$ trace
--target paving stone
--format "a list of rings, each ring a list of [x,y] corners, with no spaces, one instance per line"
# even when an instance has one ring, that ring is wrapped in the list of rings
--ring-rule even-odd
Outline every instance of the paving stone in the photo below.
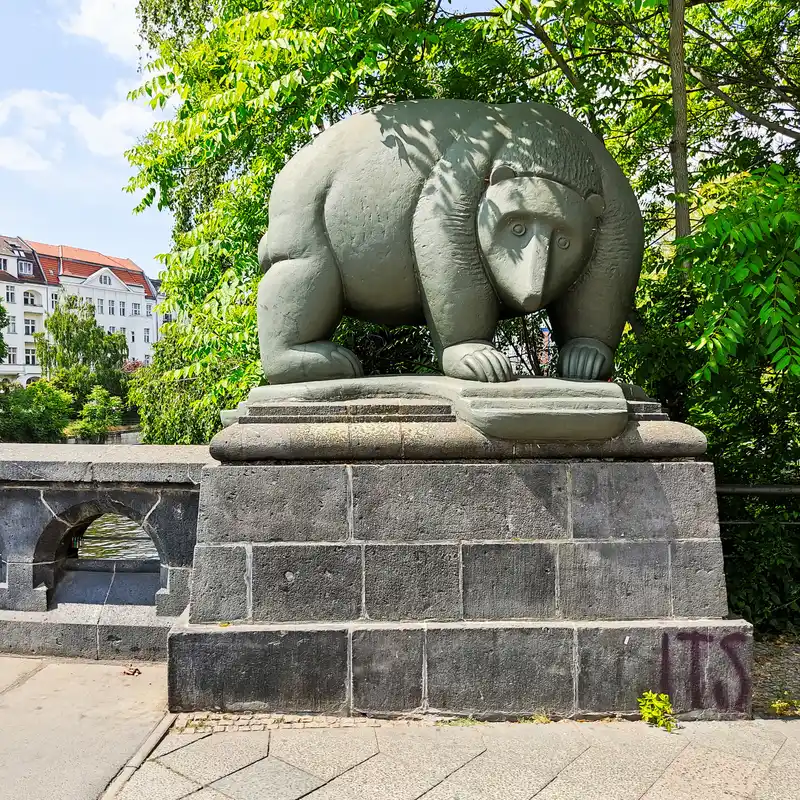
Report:
[[[456,619],[462,616],[459,583],[459,555],[457,545],[366,545],[365,550],[365,600],[367,617],[377,620],[441,620]]]
[[[697,745],[692,743],[678,756],[644,796],[643,800],[665,800],[676,797],[676,791],[680,788],[680,796],[689,797],[702,797],[702,791],[709,797],[749,797],[767,772],[767,765]]]
[[[243,733],[235,732],[214,734],[170,753],[160,759],[160,762],[171,770],[197,781],[202,785],[209,784],[267,756],[269,748],[270,732],[259,732]]]
[[[504,543],[464,545],[462,552],[464,618],[469,619],[553,619],[556,615],[556,546],[542,543],[528,544]]]
[[[442,727],[407,729],[379,728],[375,730],[380,754],[411,766],[416,765],[426,773],[440,780],[460,768],[485,751],[486,747],[477,726],[473,727]]]
[[[210,787],[205,787],[199,791],[187,796],[186,800],[231,800]]]
[[[414,710],[422,706],[423,646],[423,630],[356,629],[352,635],[352,662],[353,706],[360,711],[390,711],[394,712]]]
[[[617,732],[614,724],[608,724],[611,735],[624,736],[624,741],[603,740],[601,744],[594,744],[560,772],[558,776],[536,796],[536,800],[619,800],[638,800],[662,774],[686,745],[677,735],[670,736],[662,731],[654,731],[660,735],[658,741],[644,734],[644,726],[639,727],[638,738],[626,738],[630,734],[636,735],[637,731],[632,728]]]
[[[181,733],[168,733],[161,741],[148,758],[148,760],[154,760],[159,758],[185,746],[211,735],[207,732],[193,734]]]
[[[176,773],[155,762],[146,762],[138,769],[124,786],[118,796],[118,800],[180,800],[201,787],[198,783]]]
[[[770,765],[767,773],[756,787],[753,796],[756,800],[796,800],[800,795],[800,740],[792,737],[787,740]]]
[[[10,686],[20,680],[25,676],[31,673],[44,663],[39,659],[31,659],[12,657],[0,657],[0,692],[4,691]]]
[[[366,728],[340,729],[280,729],[273,732],[269,754],[324,781],[328,781],[378,753],[378,746],[374,730]]]
[[[664,542],[604,542],[560,543],[559,548],[559,591],[561,613],[567,619],[612,619],[619,620],[667,618],[671,611],[668,559],[668,544]]]
[[[354,533],[356,538],[378,541],[497,539],[552,539],[568,537],[567,490],[566,466],[559,463],[528,463],[518,464],[481,464],[425,463],[372,465],[356,464],[352,469]]]
[[[786,737],[781,731],[765,728],[755,721],[738,721],[734,722],[716,721],[684,723],[681,730],[681,736],[693,744],[725,753],[734,757],[769,764],[786,742]]]
[[[379,753],[308,795],[308,800],[416,800],[438,783],[439,779],[432,775],[426,768],[424,763],[411,764],[391,758],[383,754]]]
[[[235,800],[297,800],[321,785],[323,781],[277,758],[270,756],[213,783],[212,788]]]
[[[301,545],[257,546],[253,546],[253,615],[256,620],[274,621],[349,620],[361,616],[362,589],[362,562],[360,545]]]

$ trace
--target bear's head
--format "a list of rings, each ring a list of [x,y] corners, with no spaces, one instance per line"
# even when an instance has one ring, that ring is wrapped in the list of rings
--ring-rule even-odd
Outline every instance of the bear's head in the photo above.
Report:
[[[538,310],[567,290],[584,271],[592,255],[598,220],[604,209],[604,199],[597,193],[584,197],[572,188],[551,179],[530,174],[515,172],[510,166],[498,165],[492,170],[487,189],[479,203],[477,215],[477,233],[482,257],[489,277],[500,300],[509,310],[523,314]]]

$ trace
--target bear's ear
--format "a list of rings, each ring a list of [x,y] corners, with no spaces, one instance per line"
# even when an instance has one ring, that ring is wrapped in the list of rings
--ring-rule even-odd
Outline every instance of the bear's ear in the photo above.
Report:
[[[592,213],[596,217],[601,217],[605,210],[605,202],[602,196],[595,194],[591,194],[586,200]]]
[[[491,172],[489,180],[489,185],[496,185],[497,183],[517,177],[515,171],[509,166],[501,164],[494,167]]]

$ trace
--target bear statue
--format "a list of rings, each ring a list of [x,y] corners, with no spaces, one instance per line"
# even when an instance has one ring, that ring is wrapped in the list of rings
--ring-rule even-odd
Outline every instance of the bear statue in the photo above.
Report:
[[[388,325],[428,324],[444,375],[474,381],[502,382],[515,379],[509,359],[491,344],[498,320],[546,308],[559,350],[560,376],[584,380],[607,379],[633,298],[643,254],[643,223],[631,185],[601,142],[571,116],[537,102],[496,105],[454,100],[420,100],[386,105],[335,123],[294,155],[277,177],[269,201],[269,228],[258,249],[264,274],[258,292],[259,338],[263,367],[271,384],[359,377],[364,373],[355,354],[329,340],[343,315]]]

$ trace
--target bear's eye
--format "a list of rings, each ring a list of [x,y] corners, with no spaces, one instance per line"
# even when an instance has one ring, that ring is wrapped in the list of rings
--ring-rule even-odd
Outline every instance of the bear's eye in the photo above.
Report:
[[[557,237],[556,242],[557,246],[562,249],[567,249],[570,245],[570,239],[566,236],[562,234]]]
[[[515,222],[511,227],[511,232],[516,236],[520,237],[526,234],[526,226],[520,222]]]

